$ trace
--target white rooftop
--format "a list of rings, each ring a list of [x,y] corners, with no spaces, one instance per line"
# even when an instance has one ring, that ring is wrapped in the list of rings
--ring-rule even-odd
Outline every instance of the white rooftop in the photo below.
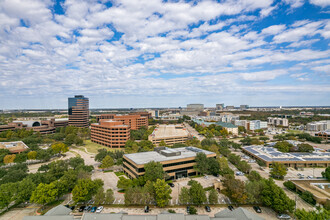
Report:
[[[162,150],[167,153],[180,152],[181,154],[182,155],[174,156],[166,156],[155,151],[142,152],[138,153],[126,154],[124,156],[131,160],[135,163],[140,165],[145,164],[152,161],[158,162],[174,160],[187,158],[194,157],[195,157],[197,153],[201,152],[207,154],[205,155],[215,154],[215,153],[205,150],[189,146],[191,147],[175,148],[166,148],[166,150]]]
[[[189,135],[189,132],[181,125],[160,125],[156,128],[155,128],[153,132],[150,136],[153,138],[160,138],[177,137],[185,137]]]

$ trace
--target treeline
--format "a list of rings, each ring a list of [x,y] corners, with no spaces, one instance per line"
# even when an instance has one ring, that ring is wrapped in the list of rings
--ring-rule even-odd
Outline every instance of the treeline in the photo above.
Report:
[[[207,138],[220,137],[218,136],[226,137],[229,135],[228,131],[224,127],[214,124],[212,124],[208,126],[204,126],[200,125],[197,123],[193,121],[190,121],[189,123],[191,127],[195,128],[199,133],[203,135]]]
[[[60,199],[64,194],[72,192],[74,202],[86,201],[92,198],[103,185],[103,181],[97,179],[93,181],[90,179],[93,166],[86,166],[83,159],[78,157],[67,160],[59,160],[40,167],[37,173],[28,173],[28,167],[24,164],[18,164],[6,169],[0,169],[0,208],[8,208],[11,203],[19,204],[28,201],[43,205]]]
[[[20,129],[12,131],[10,130],[4,131],[0,133],[0,140],[5,142],[16,141],[22,141],[30,148],[26,151],[22,152],[19,154],[12,154],[9,150],[5,149],[0,149],[0,165],[11,163],[22,163],[28,160],[37,160],[48,161],[56,154],[65,152],[67,147],[74,144],[79,145],[83,144],[83,139],[88,138],[89,134],[89,128],[79,128],[71,126],[66,126],[68,127],[56,128],[57,132],[53,134],[42,135],[38,132],[34,132],[31,130],[24,129]],[[39,147],[41,145],[49,145],[52,147],[47,147],[43,149]],[[58,150],[62,148],[62,150]]]
[[[298,140],[303,142],[304,141],[308,141],[316,143],[321,143],[322,139],[322,138],[309,135],[311,134],[305,133],[296,133],[298,134],[290,133],[285,133],[287,134],[282,134],[276,135],[275,134],[274,139],[281,141],[286,140]]]
[[[292,144],[286,141],[279,141],[273,146],[276,148],[280,151],[283,152],[308,152],[310,153],[314,151],[314,150],[313,146],[310,145],[305,143],[297,144],[299,145],[295,146]]]

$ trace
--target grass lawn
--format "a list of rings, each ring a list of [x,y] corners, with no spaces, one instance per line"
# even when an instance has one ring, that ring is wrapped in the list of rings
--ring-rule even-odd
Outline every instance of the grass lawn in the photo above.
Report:
[[[93,153],[97,154],[99,149],[105,149],[109,151],[121,150],[125,150],[124,149],[112,148],[106,147],[99,144],[95,143],[90,140],[84,140],[84,145],[81,147],[85,147],[86,149],[89,153]]]
[[[287,130],[288,134],[289,133],[297,134],[304,133],[304,131],[296,130]]]
[[[114,172],[118,177],[124,175],[125,175],[124,172]]]

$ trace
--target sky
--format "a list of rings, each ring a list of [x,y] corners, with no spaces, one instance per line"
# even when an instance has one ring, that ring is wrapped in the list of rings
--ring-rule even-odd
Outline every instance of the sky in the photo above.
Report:
[[[237,106],[241,104],[256,106],[330,105],[330,0],[220,0],[216,1],[122,0],[0,0],[0,109],[67,108],[67,98],[76,95],[84,95],[89,98],[91,108],[114,108],[183,107],[190,103],[202,103],[206,106],[213,107],[218,103]]]

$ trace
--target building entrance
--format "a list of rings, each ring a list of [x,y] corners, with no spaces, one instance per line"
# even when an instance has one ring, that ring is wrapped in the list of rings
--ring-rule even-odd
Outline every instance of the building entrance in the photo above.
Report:
[[[183,178],[189,176],[187,174],[187,170],[183,170],[185,171],[179,171],[175,173],[175,179],[178,179]]]

